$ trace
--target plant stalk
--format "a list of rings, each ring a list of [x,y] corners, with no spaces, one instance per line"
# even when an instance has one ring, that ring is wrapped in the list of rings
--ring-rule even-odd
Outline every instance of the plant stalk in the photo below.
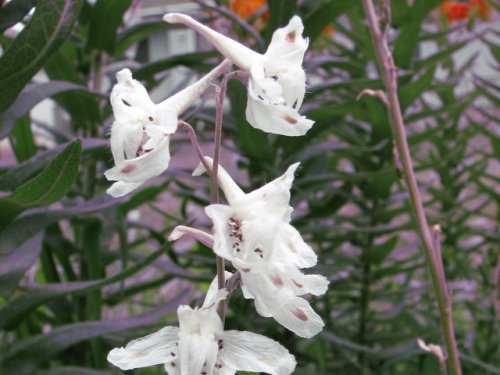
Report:
[[[385,35],[381,30],[372,0],[363,0],[363,5],[368,21],[369,27],[377,58],[379,67],[386,91],[389,117],[395,143],[401,162],[412,206],[416,219],[417,229],[423,245],[427,267],[430,273],[433,287],[438,304],[441,324],[448,355],[447,360],[451,375],[462,375],[452,317],[452,310],[451,297],[448,291],[441,264],[440,251],[435,248],[433,238],[426,217],[421,197],[418,188],[404,126],[403,118],[397,93],[397,72],[392,55],[388,47]]]
[[[237,75],[238,71],[234,72],[231,72],[225,75],[222,81],[221,86],[217,88],[216,105],[215,133],[214,136],[214,148],[213,163],[210,175],[210,186],[211,204],[219,204],[219,188],[217,180],[219,162],[220,158],[220,152],[222,137],[222,131],[223,109],[224,100],[227,89],[227,85],[229,80]],[[217,270],[218,288],[221,289],[225,288],[225,266],[224,259],[216,254],[216,264]],[[218,309],[218,313],[223,323],[225,319],[225,308],[226,304],[225,301],[220,301]]]

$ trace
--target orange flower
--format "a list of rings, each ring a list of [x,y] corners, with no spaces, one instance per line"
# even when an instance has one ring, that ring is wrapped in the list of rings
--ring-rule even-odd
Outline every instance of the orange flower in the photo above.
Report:
[[[465,2],[454,1],[446,0],[439,6],[439,11],[446,16],[449,22],[451,22],[469,19],[472,14],[476,14],[480,19],[485,20],[489,18],[490,10],[491,10],[490,6],[486,0],[469,0]]]
[[[449,22],[452,22],[467,19],[469,18],[471,11],[471,5],[468,3],[453,1],[446,0],[441,4],[439,8],[440,12],[446,16]]]
[[[263,6],[268,2],[265,0],[231,0],[230,4],[230,8],[234,13],[238,15],[245,20],[249,18],[253,15]],[[269,14],[267,10],[262,16],[263,20],[267,21]]]

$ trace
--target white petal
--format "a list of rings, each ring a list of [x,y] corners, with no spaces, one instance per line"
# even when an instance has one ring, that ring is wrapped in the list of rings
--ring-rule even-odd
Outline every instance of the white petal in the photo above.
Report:
[[[217,357],[218,347],[215,340],[211,340],[205,337],[193,334],[184,335],[181,330],[179,346],[181,373],[183,375],[201,374],[202,369],[206,362],[206,368],[209,369],[213,368]],[[211,373],[207,370],[207,374]]]
[[[290,208],[289,204],[290,198],[290,190],[294,180],[295,172],[301,163],[295,163],[288,167],[287,171],[281,176],[263,186],[262,187],[247,194],[244,199],[245,202],[264,202],[267,213],[270,213],[274,215],[282,216],[284,220],[288,222],[291,219],[289,218]],[[243,202],[242,200],[237,203]]]
[[[169,13],[164,16],[164,21],[171,23],[181,23],[196,31],[203,36],[217,49],[226,57],[242,69],[249,70],[252,65],[256,63],[263,62],[264,58],[263,55],[257,53],[236,41],[225,36],[211,29],[190,17],[184,14],[174,13]]]
[[[204,304],[203,302],[202,308],[209,308],[217,303],[222,300],[226,299],[228,294],[227,290],[219,290],[218,285],[218,277],[216,276],[213,281],[212,281],[206,294]],[[225,278],[226,282],[233,274],[231,272],[225,271]]]
[[[269,61],[273,62],[284,63],[301,66],[304,54],[308,46],[308,40],[303,38],[302,34],[304,29],[302,21],[299,16],[293,16],[290,20],[287,26],[276,30],[273,34],[271,42],[265,54]]]
[[[240,273],[245,286],[251,293],[254,297],[256,310],[260,315],[268,317],[271,316],[279,323],[296,334],[302,337],[309,338],[315,335],[321,331],[324,325],[320,316],[314,312],[309,303],[303,298],[294,296],[294,291],[287,287],[282,281],[274,279],[273,274],[266,278],[262,274],[251,272],[246,273]]]
[[[233,257],[232,247],[233,243],[230,236],[230,228],[228,224],[230,219],[234,213],[234,210],[227,206],[218,204],[215,204],[205,207],[205,212],[209,218],[211,218],[214,224],[214,244],[213,249],[216,254],[228,260],[232,261]]]
[[[233,331],[225,331],[219,336],[223,341],[223,348],[220,353],[220,358],[229,366],[242,371],[262,372],[275,375],[286,375],[290,374],[295,370],[296,363],[294,356],[290,354],[288,350],[275,341],[263,336],[249,332]]]
[[[177,113],[174,108],[170,108],[166,107],[165,108],[159,107],[161,103],[156,106],[155,111],[154,119],[156,124],[162,129],[165,134],[172,134],[176,132],[178,125],[178,118]]]
[[[166,363],[171,355],[171,353],[176,353],[177,349],[176,345],[178,341],[179,329],[174,327],[166,327],[156,332],[130,342],[123,348],[114,348],[108,355],[107,360],[123,370],[145,367],[160,364]]]
[[[288,264],[293,264],[299,268],[307,268],[312,267],[317,264],[317,256],[313,249],[305,242],[299,232],[294,227],[289,224],[283,224],[280,228],[276,235],[278,237],[276,241],[278,245],[273,253],[270,261],[275,262],[282,262]]]
[[[160,109],[166,108],[173,109],[179,117],[188,107],[192,105],[207,88],[213,80],[230,68],[231,64],[228,60],[225,60],[213,69],[206,75],[196,82],[187,87],[181,91],[171,96],[156,106]]]
[[[115,198],[123,196],[133,191],[143,184],[143,182],[130,182],[118,181],[114,183],[107,189],[107,194]]]
[[[108,180],[118,180],[128,182],[143,182],[148,179],[159,175],[167,168],[170,160],[169,147],[170,136],[165,136],[157,148],[136,158],[127,160],[110,169],[105,172],[105,175]]]
[[[147,114],[153,112],[155,104],[151,100],[146,90],[142,84],[133,78],[129,69],[123,69],[116,74],[117,82],[112,90],[110,99],[116,119],[121,121],[124,118],[131,119],[131,116],[135,116],[134,120],[140,117],[143,118],[147,118]]]
[[[181,226],[176,226],[170,235],[168,239],[170,241],[175,241],[181,238],[186,235],[202,243],[209,248],[213,248],[213,236],[207,233],[197,229],[185,226],[179,225]]]
[[[111,128],[110,146],[113,155],[114,163],[118,164],[127,159],[134,158],[136,155],[137,151],[143,140],[143,129],[141,123],[132,121],[124,121],[122,118],[122,121],[115,120]]]
[[[329,281],[322,275],[318,275],[312,274],[306,275],[299,271],[297,268],[288,266],[282,271],[278,273],[284,281],[288,286],[294,290],[296,295],[303,295],[309,293],[318,296],[323,294],[328,290]]]
[[[246,117],[249,123],[254,127],[266,132],[289,136],[300,136],[305,134],[312,126],[314,122],[299,114],[293,107],[282,104],[275,104],[267,100],[259,98],[259,95],[253,86],[252,80],[250,78],[248,89],[248,95],[246,111]]]
[[[222,189],[227,200],[230,203],[244,196],[245,194],[234,181],[223,167],[219,164],[217,175],[218,183],[221,188]],[[206,172],[205,168],[201,162],[193,172],[192,176],[199,176]],[[205,161],[211,169],[213,166],[213,159],[209,157],[204,157]]]

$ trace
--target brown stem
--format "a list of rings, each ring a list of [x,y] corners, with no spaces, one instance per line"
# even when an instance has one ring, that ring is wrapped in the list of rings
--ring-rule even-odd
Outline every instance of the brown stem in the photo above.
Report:
[[[210,175],[210,184],[211,204],[219,204],[219,189],[217,180],[222,134],[223,105],[229,79],[239,76],[237,71],[226,74],[222,81],[221,86],[217,89],[216,106],[215,135],[214,136],[214,148],[213,163]],[[225,269],[224,260],[221,256],[216,256],[216,260],[218,284],[218,289],[223,289],[225,286]],[[218,308],[218,313],[224,323],[225,315],[225,302],[221,301]],[[209,171],[210,169],[205,168]]]
[[[392,55],[388,47],[386,37],[381,31],[372,0],[363,0],[364,9],[367,16],[369,27],[376,53],[378,65],[380,70],[386,91],[388,102],[389,119],[398,153],[400,157],[405,179],[416,219],[418,232],[422,242],[426,259],[427,267],[430,273],[433,287],[438,304],[441,324],[448,355],[447,360],[451,375],[462,375],[452,319],[452,311],[451,298],[448,291],[442,270],[440,252],[435,249],[430,229],[426,217],[421,197],[418,188],[404,126],[403,118],[397,94],[397,72]]]

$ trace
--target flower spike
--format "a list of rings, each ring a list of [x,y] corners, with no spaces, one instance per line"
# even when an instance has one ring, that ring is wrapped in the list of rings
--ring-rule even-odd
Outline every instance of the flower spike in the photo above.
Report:
[[[308,40],[302,37],[304,27],[299,16],[292,17],[288,25],[275,31],[270,44],[265,54],[260,54],[232,39],[209,28],[187,15],[176,13],[169,13],[164,16],[164,20],[169,23],[181,23],[193,29],[202,35],[217,49],[237,66],[250,73],[246,114],[248,122],[254,127],[267,132],[291,136],[297,136],[304,135],[315,123],[298,113],[304,98],[306,77],[302,65],[303,58],[308,45]]]
[[[137,80],[133,79],[131,71],[125,68],[117,73],[117,84],[113,87],[110,98],[113,109],[115,120],[112,126],[110,142],[115,166],[105,172],[106,179],[116,181],[108,190],[108,194],[117,197],[127,194],[135,189],[148,179],[159,175],[168,167],[170,159],[169,147],[170,135],[176,132],[178,118],[201,94],[209,85],[211,81],[222,73],[229,67],[230,63],[226,60],[198,81],[178,93],[158,104],[153,103],[144,87]]]

